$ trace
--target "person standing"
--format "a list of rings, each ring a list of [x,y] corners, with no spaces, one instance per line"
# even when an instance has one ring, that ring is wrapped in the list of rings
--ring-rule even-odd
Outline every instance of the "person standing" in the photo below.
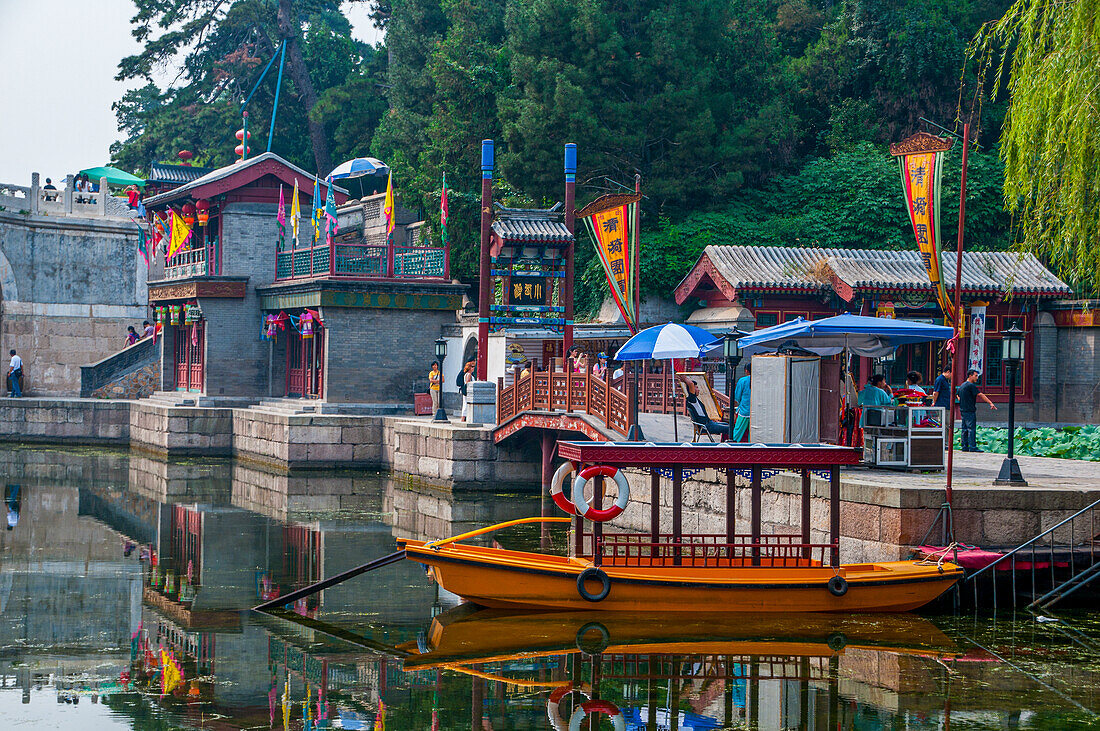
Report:
[[[17,355],[16,350],[12,349],[10,353],[11,358],[7,375],[10,390],[12,397],[22,397],[22,388],[23,366],[21,358]]]
[[[734,396],[737,417],[734,423],[731,436],[733,441],[741,442],[748,430],[750,421],[751,387],[751,361],[744,366],[745,375],[740,378],[735,385]]]
[[[993,410],[997,410],[996,406],[985,394],[981,392],[977,384],[980,374],[976,369],[969,369],[966,379],[957,389],[961,422],[961,447],[963,452],[981,452],[976,446],[976,403],[979,398],[986,402]]]
[[[428,377],[429,383],[429,392],[431,397],[433,416],[439,411],[440,405],[441,383],[441,376],[440,365],[438,361],[433,361]]]
[[[932,396],[933,406],[944,408],[946,413],[950,409],[951,403],[951,379],[952,369],[950,365],[945,365],[942,369],[940,374],[936,379],[934,383]]]
[[[469,361],[464,367],[460,389],[462,397],[462,422],[468,421],[469,412],[468,389],[470,384],[474,379],[474,375],[475,361]]]

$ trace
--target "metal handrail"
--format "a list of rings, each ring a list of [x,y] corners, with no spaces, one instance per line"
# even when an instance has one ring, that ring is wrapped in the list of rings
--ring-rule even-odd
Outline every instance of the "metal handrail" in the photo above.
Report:
[[[995,567],[1005,560],[1051,533],[1065,524],[1072,521],[1076,518],[1100,505],[1100,500],[1096,501],[1068,517],[1005,554],[993,562],[967,577],[965,581],[972,581],[985,572]]]

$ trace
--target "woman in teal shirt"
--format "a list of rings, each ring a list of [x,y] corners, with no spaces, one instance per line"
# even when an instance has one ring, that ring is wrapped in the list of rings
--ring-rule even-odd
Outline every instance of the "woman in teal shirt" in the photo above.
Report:
[[[860,393],[858,403],[863,409],[863,413],[861,417],[861,426],[866,426],[867,407],[888,406],[893,404],[893,399],[885,389],[885,378],[880,374],[875,374]]]

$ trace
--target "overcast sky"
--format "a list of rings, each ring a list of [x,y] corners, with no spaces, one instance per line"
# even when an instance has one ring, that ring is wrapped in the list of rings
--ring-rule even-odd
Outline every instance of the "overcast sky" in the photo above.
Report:
[[[108,163],[110,144],[119,138],[112,106],[129,86],[114,80],[120,58],[138,51],[138,43],[130,36],[130,19],[134,13],[133,0],[0,0],[0,182],[29,185],[32,171],[57,180],[80,169]],[[372,43],[378,41],[378,32],[368,22],[369,3],[357,2],[346,6],[358,38]]]

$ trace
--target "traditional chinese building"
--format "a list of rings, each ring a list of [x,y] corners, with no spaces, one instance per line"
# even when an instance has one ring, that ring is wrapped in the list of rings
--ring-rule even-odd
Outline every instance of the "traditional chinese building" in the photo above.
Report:
[[[797,318],[818,319],[845,312],[943,324],[943,317],[918,252],[750,246],[708,246],[674,293],[677,303],[697,305],[686,322],[711,327],[751,323],[757,330]],[[1071,353],[1068,345],[1081,337],[1059,326],[1072,320],[1074,309],[1064,301],[1072,290],[1031,255],[1000,252],[966,252],[962,261],[962,300],[965,310],[986,306],[981,388],[995,403],[1008,401],[1008,367],[1002,357],[1001,333],[1015,323],[1027,333],[1026,356],[1017,379],[1018,419],[1037,421],[1093,421],[1100,410],[1096,395],[1084,394],[1079,386],[1079,370],[1097,374],[1096,358],[1082,360]],[[944,359],[939,342],[901,346],[886,374],[891,385],[901,385],[908,370],[920,371],[928,388]],[[955,281],[955,253],[942,255],[941,270],[947,283]],[[862,357],[853,367],[862,384],[872,372],[872,362]],[[984,418],[1004,418],[1004,412],[984,412]],[[1095,326],[1091,326],[1091,342],[1095,343]]]
[[[266,397],[306,397],[330,402],[411,403],[414,380],[424,379],[442,323],[453,321],[463,288],[448,281],[447,250],[422,244],[407,212],[398,211],[396,232],[387,238],[380,195],[349,203],[344,190],[335,188],[340,220],[348,223],[330,240],[323,230],[317,238],[309,221],[315,177],[270,152],[221,168],[145,201],[151,215],[173,209],[196,221],[190,243],[163,264],[163,272],[151,275],[149,301],[165,324],[161,365],[162,391],[189,391],[206,397],[256,400]],[[299,240],[292,239],[289,211],[296,181],[302,213]],[[286,235],[280,238],[278,210],[281,193],[286,205]]]

